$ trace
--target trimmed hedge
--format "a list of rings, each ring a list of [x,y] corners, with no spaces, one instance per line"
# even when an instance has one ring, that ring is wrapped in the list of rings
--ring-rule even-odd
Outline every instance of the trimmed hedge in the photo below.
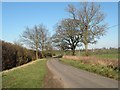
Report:
[[[33,60],[35,60],[35,51],[31,50],[29,50],[21,46],[14,44],[13,44],[6,42],[2,41],[2,70],[10,69],[14,67],[16,67],[29,62]]]

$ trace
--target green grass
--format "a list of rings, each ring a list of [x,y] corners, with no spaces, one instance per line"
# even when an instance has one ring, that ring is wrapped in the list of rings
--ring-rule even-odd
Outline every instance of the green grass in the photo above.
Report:
[[[43,86],[43,82],[46,72],[46,60],[39,60],[34,63],[24,67],[16,69],[16,70],[11,71],[4,73],[3,72],[2,82],[3,88],[42,88]]]
[[[89,56],[94,56],[102,59],[106,59],[117,60],[118,58],[118,50],[95,50],[94,52],[90,51],[89,52]],[[78,52],[77,50],[76,55],[79,56],[84,56],[85,54],[85,52],[84,51]]]
[[[60,60],[65,63],[75,67],[81,69],[91,72],[101,75],[107,77],[112,78],[118,80],[118,70],[114,70],[114,69],[103,66],[99,65],[95,66],[97,65],[85,64],[80,61],[70,60],[69,60],[61,58]]]
[[[108,49],[104,49],[106,50],[103,49],[101,50],[94,50],[94,53],[92,50],[88,52],[89,54],[89,56],[93,56],[103,59],[103,58],[113,60],[117,60],[118,58],[118,49],[110,49],[112,50]],[[57,50],[52,52],[56,55],[61,55],[59,54],[66,55],[72,55],[72,52],[68,50],[69,51],[63,51]],[[76,56],[85,56],[85,51],[82,51],[76,50],[76,54],[75,52]]]
[[[94,53],[92,50],[88,52],[89,54],[89,56],[94,56],[98,58],[104,59],[117,60],[118,60],[118,50],[117,49],[115,50],[94,50]],[[80,51],[76,50],[76,56],[85,56],[85,51]],[[67,51],[63,53],[66,55],[72,55],[71,52],[72,51]]]
[[[96,55],[93,55],[99,58],[104,58],[108,59],[117,60],[118,58],[118,54],[100,54]]]

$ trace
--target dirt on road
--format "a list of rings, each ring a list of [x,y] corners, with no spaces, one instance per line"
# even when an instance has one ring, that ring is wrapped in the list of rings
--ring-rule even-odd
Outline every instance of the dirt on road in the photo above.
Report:
[[[58,80],[54,74],[49,70],[47,66],[46,65],[47,71],[47,73],[44,80],[44,84],[43,88],[63,88],[63,86],[60,80]]]

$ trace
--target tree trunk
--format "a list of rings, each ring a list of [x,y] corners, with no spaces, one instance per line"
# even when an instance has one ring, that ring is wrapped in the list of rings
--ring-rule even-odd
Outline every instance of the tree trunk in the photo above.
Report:
[[[36,61],[38,58],[38,49],[36,49]]]
[[[38,38],[38,32],[36,28],[36,59],[38,59],[38,43],[39,45]]]
[[[72,50],[72,54],[74,57],[75,53],[75,49]]]
[[[44,51],[42,49],[42,58],[44,58]]]
[[[85,44],[85,55],[88,56],[88,44]]]
[[[44,46],[42,42],[42,52],[41,50],[42,54],[42,58],[44,58]]]

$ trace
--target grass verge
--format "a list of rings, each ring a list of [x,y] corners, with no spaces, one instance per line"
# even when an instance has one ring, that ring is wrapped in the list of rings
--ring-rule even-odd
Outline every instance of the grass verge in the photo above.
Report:
[[[47,68],[46,67],[46,61],[48,61],[44,59],[42,60],[38,60],[34,62],[34,63],[21,68],[16,69],[11,71],[5,72],[2,74],[2,82],[3,88],[42,88],[43,86],[43,82],[46,72]]]
[[[107,77],[118,80],[118,70],[115,70],[111,68],[100,65],[97,65],[85,64],[80,61],[65,59],[62,58],[59,60],[65,63],[75,67],[81,69],[91,72],[101,75]]]

